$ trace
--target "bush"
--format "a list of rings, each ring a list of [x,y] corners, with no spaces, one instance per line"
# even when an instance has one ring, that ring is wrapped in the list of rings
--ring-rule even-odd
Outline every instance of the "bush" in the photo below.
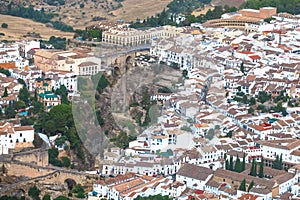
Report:
[[[1,27],[4,28],[8,28],[8,24],[6,23],[2,23]]]

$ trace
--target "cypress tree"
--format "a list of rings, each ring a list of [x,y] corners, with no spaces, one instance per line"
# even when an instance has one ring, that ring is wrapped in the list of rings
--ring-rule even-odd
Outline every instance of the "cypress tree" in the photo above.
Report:
[[[243,155],[243,159],[241,169],[243,172],[245,170],[246,156],[245,152]]]
[[[229,170],[233,171],[234,169],[233,158],[232,154],[230,157],[229,166]]]
[[[244,191],[246,191],[246,181],[244,178],[239,187],[239,190]]]
[[[283,168],[282,154],[280,155],[279,164],[279,169],[282,170]]]
[[[229,167],[229,163],[228,158],[225,163],[225,168],[226,170],[230,170]]]
[[[275,169],[282,170],[283,169],[282,154],[281,154],[280,158],[277,154],[276,157],[276,158],[273,162],[273,166],[271,167]]]
[[[7,97],[8,95],[7,87],[6,86],[4,92],[3,97]]]
[[[248,192],[252,189],[254,185],[254,181],[252,180],[248,187],[248,191],[247,189]]]
[[[236,172],[241,172],[242,170],[242,166],[240,165],[242,165],[239,157],[238,156],[237,154],[237,158],[235,163],[234,170]]]
[[[256,164],[255,160],[253,159],[252,158],[252,162],[250,174],[252,176],[256,176],[257,175]]]
[[[228,159],[227,158],[227,154],[225,152],[224,154],[224,160]]]
[[[259,176],[261,178],[265,177],[264,176],[264,161],[262,157],[260,164],[259,173],[258,177]]]

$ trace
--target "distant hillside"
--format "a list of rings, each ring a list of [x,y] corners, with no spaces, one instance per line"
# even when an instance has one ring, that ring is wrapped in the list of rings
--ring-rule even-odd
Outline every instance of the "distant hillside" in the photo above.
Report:
[[[48,40],[53,35],[57,37],[60,37],[73,38],[73,33],[69,33],[56,30],[50,27],[48,27],[44,24],[32,21],[32,20],[16,17],[5,15],[0,15],[0,24],[4,23],[8,23],[8,28],[0,28],[0,33],[4,33],[4,36],[0,36],[0,40],[13,40],[24,39],[24,36],[29,39],[36,39],[41,40],[39,39]],[[40,36],[41,38],[37,37],[35,36]]]
[[[215,6],[222,6],[226,5],[231,6],[238,7],[243,4],[246,0],[212,0],[211,4]]]
[[[71,26],[75,29],[83,29],[88,26],[98,23],[100,20],[104,20],[115,21],[121,19],[128,21],[136,20],[138,18],[142,19],[151,16],[155,15],[163,10],[171,0],[149,0],[145,1],[137,0],[29,0],[25,1],[21,0],[4,0],[0,2],[0,11],[6,9],[9,4],[19,5],[27,7],[31,5],[35,8],[34,9],[45,11],[45,13],[50,13],[57,14],[57,16],[53,18],[53,21],[59,21]]]
[[[246,8],[258,9],[262,7],[266,7],[270,6],[272,7],[276,7],[278,13],[283,12],[287,12],[293,14],[300,14],[300,0],[249,0],[242,5],[245,9]]]

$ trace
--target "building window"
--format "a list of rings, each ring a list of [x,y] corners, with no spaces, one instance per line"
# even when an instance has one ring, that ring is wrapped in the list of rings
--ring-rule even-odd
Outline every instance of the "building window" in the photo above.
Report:
[[[20,140],[16,139],[16,143],[20,142],[18,141]]]
[[[20,133],[20,137],[22,137],[22,133]]]
[[[23,142],[26,142],[26,139],[24,137]]]

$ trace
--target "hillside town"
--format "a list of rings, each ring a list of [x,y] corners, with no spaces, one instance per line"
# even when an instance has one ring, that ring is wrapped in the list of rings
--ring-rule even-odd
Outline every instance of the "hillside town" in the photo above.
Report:
[[[275,7],[263,7],[258,10],[244,9],[234,13],[224,13],[220,19],[209,20],[205,23],[192,23],[191,26],[177,27],[168,25],[145,30],[133,29],[127,23],[107,24],[101,23],[97,26],[103,29],[101,44],[122,50],[133,49],[142,46],[142,50],[137,50],[136,59],[127,56],[124,63],[134,68],[149,70],[155,64],[180,72],[182,82],[167,86],[169,90],[154,90],[150,95],[149,101],[161,106],[160,115],[156,121],[140,131],[136,137],[123,148],[114,145],[104,150],[101,162],[93,171],[86,171],[97,177],[85,192],[84,198],[91,200],[105,199],[118,200],[129,200],[158,195],[180,200],[197,199],[232,199],[243,200],[300,199],[300,32],[300,16],[287,13],[278,13]],[[1,113],[0,156],[7,156],[33,149],[37,134],[46,144],[48,149],[55,148],[63,152],[68,142],[58,143],[68,130],[67,126],[58,133],[54,131],[47,134],[36,131],[36,123],[29,124],[24,122],[38,110],[52,114],[57,106],[85,95],[80,88],[82,77],[90,79],[97,74],[114,75],[122,58],[117,55],[103,54],[91,46],[78,46],[63,50],[42,48],[39,41],[24,41],[0,44],[0,99]],[[43,163],[41,167],[52,167],[53,163]],[[127,72],[119,65],[120,73]],[[271,18],[270,23],[263,20],[267,18]],[[138,59],[147,57],[151,59]]]

